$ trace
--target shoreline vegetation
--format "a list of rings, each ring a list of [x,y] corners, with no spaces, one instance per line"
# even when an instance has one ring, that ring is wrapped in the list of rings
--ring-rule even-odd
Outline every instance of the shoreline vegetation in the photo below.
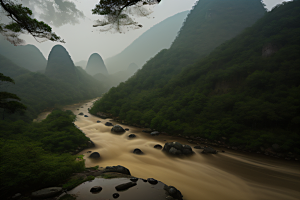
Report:
[[[111,118],[112,120],[117,122],[122,125],[128,125],[144,129],[143,132],[150,133],[154,131],[158,131],[161,134],[169,136],[174,136],[186,139],[189,144],[199,145],[203,148],[205,146],[209,146],[213,147],[222,148],[224,152],[228,149],[235,151],[246,153],[252,153],[253,155],[258,154],[263,154],[266,156],[288,160],[293,161],[299,161],[300,159],[300,155],[295,152],[283,152],[278,144],[274,144],[270,147],[266,148],[260,147],[256,148],[246,149],[245,146],[239,145],[234,145],[230,144],[230,138],[224,137],[220,137],[220,138],[216,140],[212,140],[208,138],[196,136],[194,135],[186,135],[178,133],[174,134],[171,134],[160,130],[154,129],[137,124],[135,124],[127,123],[126,121],[114,116],[110,113],[98,112],[95,114],[91,113],[89,109],[89,113],[95,116],[99,117],[103,119]]]
[[[87,136],[73,124],[76,117],[70,110],[63,111],[56,109],[45,119],[38,123],[33,122],[27,123],[21,120],[12,122],[4,121],[0,121],[0,139],[1,157],[0,174],[1,178],[0,189],[1,195],[4,199],[12,195],[17,192],[23,192],[29,189],[47,187],[59,182],[63,181],[69,177],[74,173],[83,171],[85,168],[84,160],[77,156],[71,155],[86,148],[92,147],[93,144]]]

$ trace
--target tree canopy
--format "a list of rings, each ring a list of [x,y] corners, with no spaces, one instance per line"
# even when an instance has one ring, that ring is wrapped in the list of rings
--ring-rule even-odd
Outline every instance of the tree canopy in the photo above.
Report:
[[[23,43],[23,40],[18,37],[22,33],[30,33],[36,40],[43,39],[65,43],[65,42],[62,38],[52,31],[52,28],[47,23],[56,26],[60,26],[68,23],[75,24],[79,22],[79,18],[83,18],[84,14],[76,8],[75,3],[68,0],[25,0],[21,2],[17,0],[0,0],[0,11],[9,19],[9,23],[0,23],[0,33],[6,37],[8,41],[15,45]],[[105,31],[114,29],[121,33],[121,27],[130,27],[135,29],[143,26],[133,20],[131,16],[133,15],[142,16],[148,16],[151,12],[149,6],[159,3],[162,0],[100,0],[91,13],[104,16],[104,20],[98,20],[94,27],[103,26]],[[39,21],[33,17],[33,11],[27,7],[27,5],[32,7],[34,11],[41,10],[44,12],[39,13],[40,18],[46,21]]]

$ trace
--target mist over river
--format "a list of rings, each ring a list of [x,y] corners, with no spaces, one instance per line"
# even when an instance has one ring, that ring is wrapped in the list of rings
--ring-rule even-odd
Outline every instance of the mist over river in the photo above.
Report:
[[[130,128],[123,134],[114,134],[110,131],[112,127],[104,126],[105,122],[117,123],[109,119],[101,119],[88,113],[88,108],[92,106],[93,101],[66,106],[65,109],[72,110],[77,116],[75,123],[95,144],[94,148],[86,149],[78,154],[84,154],[86,167],[92,167],[98,165],[102,167],[108,166],[121,165],[129,169],[133,176],[141,178],[154,178],[168,185],[172,185],[181,191],[185,200],[283,200],[300,200],[300,166],[299,162],[282,160],[258,154],[249,154],[223,149],[227,152],[209,155],[201,153],[201,149],[193,149],[194,155],[182,157],[172,157],[159,150],[152,147],[156,144],[164,145],[167,142],[177,141],[183,144],[188,144],[193,147],[194,145],[188,143],[186,139],[163,135],[155,136],[142,132],[143,129],[125,125],[120,125],[124,128]],[[100,153],[102,159],[96,161],[89,158],[87,151],[95,151]],[[131,153],[136,147],[144,151],[144,155],[138,155]],[[39,116],[38,121],[46,117],[47,113],[43,113]],[[130,139],[127,136],[133,132],[137,137]],[[87,117],[77,115],[81,112],[89,116]],[[97,120],[102,121],[97,124]],[[215,148],[220,151],[221,149]]]

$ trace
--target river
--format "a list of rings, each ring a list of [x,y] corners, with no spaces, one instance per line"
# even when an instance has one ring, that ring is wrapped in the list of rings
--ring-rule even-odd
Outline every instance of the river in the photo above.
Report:
[[[105,122],[117,123],[109,119],[101,119],[88,113],[88,108],[92,106],[93,101],[66,106],[65,109],[72,110],[77,116],[75,123],[95,144],[94,148],[87,149],[79,153],[84,155],[84,159],[86,159],[86,167],[92,167],[98,165],[101,167],[119,165],[127,167],[130,171],[132,175],[141,178],[154,178],[168,185],[174,186],[181,191],[185,200],[294,200],[300,200],[300,166],[299,162],[282,160],[262,155],[250,154],[227,150],[223,153],[209,155],[201,154],[202,149],[192,149],[196,152],[192,156],[184,157],[175,157],[167,155],[160,150],[153,148],[155,144],[163,145],[167,142],[177,141],[183,144],[195,145],[188,143],[186,139],[169,136],[155,136],[142,132],[142,129],[126,125],[122,125],[123,128],[130,128],[126,133],[119,135],[110,133],[111,127],[105,126]],[[96,161],[88,158],[88,151],[95,151],[100,153],[101,159]],[[136,148],[141,149],[145,155],[136,155],[131,152]],[[127,138],[130,133],[134,133],[137,137],[132,139]],[[38,120],[45,117],[47,113],[42,113]],[[88,115],[87,117],[77,115],[81,112]],[[97,124],[97,120],[102,121]]]

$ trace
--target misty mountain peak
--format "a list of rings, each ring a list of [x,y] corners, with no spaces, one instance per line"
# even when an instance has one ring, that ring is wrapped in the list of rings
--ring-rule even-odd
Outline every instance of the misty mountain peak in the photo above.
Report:
[[[75,78],[76,76],[75,67],[70,55],[64,47],[60,45],[55,45],[52,49],[48,57],[48,61],[45,73],[47,76],[58,79]]]
[[[89,58],[86,68],[86,72],[91,75],[94,75],[100,73],[104,75],[108,75],[108,72],[103,60],[101,56],[97,53],[93,53]]]

